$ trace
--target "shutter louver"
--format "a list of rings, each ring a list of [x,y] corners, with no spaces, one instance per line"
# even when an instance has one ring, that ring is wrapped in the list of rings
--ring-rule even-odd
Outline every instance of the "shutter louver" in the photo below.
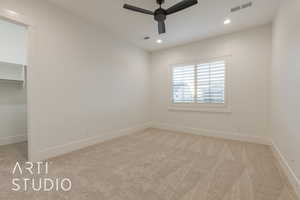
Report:
[[[221,61],[217,62],[209,63],[197,65],[197,102],[200,103],[225,103],[225,96],[224,92],[225,84],[225,63],[224,61]]]
[[[193,66],[186,66],[182,67],[177,67],[173,68],[173,81],[172,85],[173,91],[173,103],[195,103],[195,67]]]

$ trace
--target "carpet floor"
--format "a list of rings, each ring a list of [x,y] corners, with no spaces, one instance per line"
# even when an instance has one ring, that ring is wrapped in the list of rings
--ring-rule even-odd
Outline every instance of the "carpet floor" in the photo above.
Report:
[[[10,145],[0,147],[0,200],[137,200],[297,200],[297,198],[268,146],[192,135],[152,129],[142,132],[122,137],[93,146],[49,160],[48,174],[32,175],[28,172],[21,174],[11,174],[18,160],[23,168],[26,163],[26,143]],[[60,191],[44,192],[36,192],[29,188],[27,192],[21,191],[12,191],[12,179],[25,177],[39,179],[47,177],[54,178],[69,178],[72,182],[72,189],[67,192]]]

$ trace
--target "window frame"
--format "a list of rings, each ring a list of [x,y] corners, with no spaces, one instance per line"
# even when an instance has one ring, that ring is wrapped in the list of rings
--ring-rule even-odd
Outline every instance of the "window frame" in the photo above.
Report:
[[[174,64],[170,65],[169,70],[169,106],[168,110],[175,111],[186,111],[207,112],[212,112],[229,113],[231,112],[231,108],[229,104],[230,100],[229,74],[229,69],[231,57],[231,55],[227,55],[229,56],[223,56],[206,59],[202,59],[191,61],[183,62],[179,64]],[[186,103],[182,102],[175,103],[173,97],[173,71],[175,67],[180,67],[194,65],[194,66],[207,63],[217,62],[218,61],[224,61],[225,63],[224,85],[224,103],[201,103],[197,102],[191,103]]]

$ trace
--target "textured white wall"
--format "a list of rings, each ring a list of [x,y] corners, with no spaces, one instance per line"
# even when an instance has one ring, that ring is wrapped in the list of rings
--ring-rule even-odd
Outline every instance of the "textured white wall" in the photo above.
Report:
[[[206,40],[183,46],[155,52],[152,55],[151,71],[152,73],[152,95],[152,118],[155,123],[160,123],[172,126],[211,130],[215,132],[219,131],[223,133],[259,137],[265,138],[267,136],[268,96],[268,71],[271,64],[271,38],[272,34],[270,25],[267,25],[249,30]],[[231,113],[184,112],[172,111],[168,110],[169,102],[169,85],[168,74],[169,66],[173,64],[182,63],[195,60],[224,56],[231,55],[231,64],[228,66],[229,70],[228,78],[230,86],[230,97]]]
[[[116,38],[110,34],[88,23],[82,19],[45,1],[35,0],[9,0],[0,2],[0,9],[9,9],[22,14],[34,23],[34,30],[30,34],[29,44],[32,51],[32,55],[29,68],[28,95],[29,111],[29,128],[31,137],[32,159],[43,158],[43,152],[58,149],[58,154],[73,148],[60,151],[64,145],[84,141],[89,138],[100,137],[104,134],[108,134],[112,131],[141,125],[149,120],[148,111],[148,62],[149,56],[146,52]]]
[[[300,119],[299,115],[300,111],[300,94],[299,90],[300,86],[300,59],[299,55],[300,49],[300,0],[283,0],[279,12],[274,22],[273,35],[273,63],[271,71],[271,91],[270,100],[271,98],[270,117],[271,121],[270,128],[270,135],[281,152],[289,164],[300,180],[300,158],[299,154],[300,138],[299,129],[300,131]]]

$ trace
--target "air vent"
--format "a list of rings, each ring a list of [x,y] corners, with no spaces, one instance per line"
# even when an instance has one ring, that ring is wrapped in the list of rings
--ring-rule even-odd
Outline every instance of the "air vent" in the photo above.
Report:
[[[237,11],[251,7],[253,4],[252,2],[248,2],[248,3],[243,4],[239,6],[232,8],[231,7],[231,12],[237,12]]]

